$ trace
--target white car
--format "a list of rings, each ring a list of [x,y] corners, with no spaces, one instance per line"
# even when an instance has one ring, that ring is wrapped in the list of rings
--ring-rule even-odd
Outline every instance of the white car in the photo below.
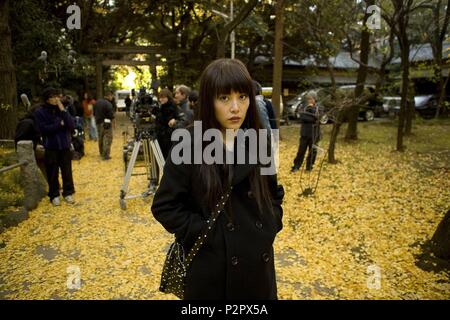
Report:
[[[399,113],[401,102],[401,97],[394,96],[391,96],[387,97],[383,97],[383,111],[387,113],[390,117],[394,117]]]
[[[115,100],[117,107],[117,111],[124,111],[126,110],[125,99],[129,96],[131,96],[131,90],[117,90],[115,93]]]

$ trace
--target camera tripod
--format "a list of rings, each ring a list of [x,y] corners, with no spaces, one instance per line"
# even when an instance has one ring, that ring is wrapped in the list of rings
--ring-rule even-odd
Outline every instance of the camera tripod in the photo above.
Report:
[[[165,162],[158,142],[156,138],[150,135],[143,133],[134,142],[131,157],[128,163],[126,163],[126,171],[124,181],[120,191],[120,200],[119,200],[121,209],[126,210],[126,200],[142,197],[144,198],[155,194],[157,186],[159,182],[159,173],[162,172]],[[147,190],[140,194],[134,195],[127,195],[129,187],[129,185],[141,146],[143,147],[144,164],[146,171],[147,178],[149,182]],[[125,162],[128,155],[128,148],[124,148],[124,159]],[[139,175],[138,173],[133,175]]]

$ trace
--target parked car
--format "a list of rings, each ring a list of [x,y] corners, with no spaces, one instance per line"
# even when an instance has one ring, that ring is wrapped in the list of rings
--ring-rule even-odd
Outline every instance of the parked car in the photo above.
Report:
[[[335,105],[334,101],[331,97],[331,88],[318,88],[316,89],[312,89],[301,93],[286,103],[286,115],[293,119],[299,119],[301,110],[305,107],[304,97],[309,92],[315,92],[317,96],[317,104],[325,111],[325,115],[321,118],[321,123],[324,124],[333,120],[333,109]],[[361,107],[358,115],[361,120],[372,121],[375,116],[381,116],[384,112],[382,102],[378,97],[371,97],[365,105]],[[355,85],[349,85],[345,86],[337,87],[337,93],[342,96],[350,96],[354,94]],[[365,94],[371,94],[374,90],[374,86],[366,85],[365,88]]]
[[[286,102],[286,105],[284,110],[285,112],[285,117],[289,117],[289,119],[299,119],[300,115],[300,108],[305,96],[307,92],[308,91],[305,91]]]
[[[125,101],[126,97],[131,96],[131,90],[117,90],[115,93],[114,99],[115,99],[117,106],[117,111],[125,111],[126,109]]]
[[[438,104],[438,99],[437,95],[431,94],[433,95],[424,95],[416,96],[414,97],[415,107],[416,112],[423,118],[426,119],[430,119],[434,117],[436,113],[436,111]]]
[[[364,94],[369,95],[369,99],[365,105],[361,106],[357,117],[366,121],[373,121],[375,117],[379,117],[384,113],[382,101],[378,95],[374,95],[375,90],[375,86],[371,85],[365,85],[364,90]],[[356,87],[356,85],[345,85],[347,86],[342,86],[338,88],[338,90],[344,92],[345,95],[353,95]]]
[[[389,116],[390,117],[395,118],[398,114],[400,110],[401,98],[402,97],[394,96],[385,96],[387,97],[383,97],[383,105],[382,105],[384,112],[388,114]]]

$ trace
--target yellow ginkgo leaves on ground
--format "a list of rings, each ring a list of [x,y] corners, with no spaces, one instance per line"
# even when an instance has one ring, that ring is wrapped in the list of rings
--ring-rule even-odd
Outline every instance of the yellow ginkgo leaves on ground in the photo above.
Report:
[[[279,181],[285,188],[283,228],[275,242],[276,267],[279,299],[450,299],[449,275],[430,257],[430,271],[423,267],[427,256],[423,245],[432,235],[450,204],[449,145],[427,141],[423,136],[431,132],[437,137],[444,135],[450,136],[449,126],[416,126],[417,137],[406,141],[409,151],[403,154],[392,152],[396,128],[374,123],[360,126],[360,143],[348,145],[339,141],[336,157],[341,161],[336,165],[329,165],[324,161],[316,194],[308,197],[299,195],[307,186],[314,186],[322,158],[318,157],[313,173],[290,173],[291,162],[295,156],[298,140],[298,127],[284,128],[281,145]],[[121,133],[124,128],[119,121],[116,131],[111,161],[102,161],[95,142],[86,142],[86,156],[80,161],[73,161],[76,204],[72,206],[65,203],[60,207],[52,207],[47,198],[43,199],[38,208],[30,213],[30,218],[16,227],[7,229],[0,237],[0,298],[13,299],[176,299],[158,291],[162,263],[172,238],[154,219],[150,211],[151,198],[127,200],[127,211],[121,210],[119,204],[119,192],[124,176]],[[136,194],[145,191],[147,184],[145,176],[132,177],[129,193]]]

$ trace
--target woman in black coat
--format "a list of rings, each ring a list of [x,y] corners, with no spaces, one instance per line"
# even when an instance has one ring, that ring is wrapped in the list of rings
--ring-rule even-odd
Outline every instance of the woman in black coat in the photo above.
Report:
[[[171,145],[171,135],[173,130],[168,123],[173,119],[177,119],[178,115],[177,107],[175,105],[173,101],[172,93],[167,89],[162,89],[158,95],[158,99],[160,103],[160,108],[157,109],[156,117],[157,135],[157,139],[159,143],[162,153],[165,159],[167,158]]]
[[[212,211],[225,191],[232,185],[232,192],[226,205],[187,271],[184,299],[277,299],[277,292],[274,262],[273,244],[276,234],[282,229],[282,209],[281,205],[284,194],[283,188],[277,184],[276,175],[262,175],[260,161],[250,162],[249,143],[245,143],[245,160],[243,164],[207,164],[203,161],[197,164],[179,163],[175,150],[179,145],[173,147],[165,165],[162,180],[153,200],[152,211],[156,219],[170,232],[174,234],[187,253],[205,227]],[[224,135],[227,129],[236,134],[238,129],[248,132],[260,129],[252,80],[245,66],[236,59],[221,59],[213,62],[205,70],[201,79],[199,94],[199,112],[196,117],[201,123],[203,132],[209,129],[219,129],[220,143],[226,153],[236,150],[239,140],[232,135]],[[193,136],[193,129],[188,131],[192,139],[188,144],[193,157],[194,141],[199,136]],[[268,135],[260,135],[265,139]],[[203,141],[203,147],[208,144]]]

